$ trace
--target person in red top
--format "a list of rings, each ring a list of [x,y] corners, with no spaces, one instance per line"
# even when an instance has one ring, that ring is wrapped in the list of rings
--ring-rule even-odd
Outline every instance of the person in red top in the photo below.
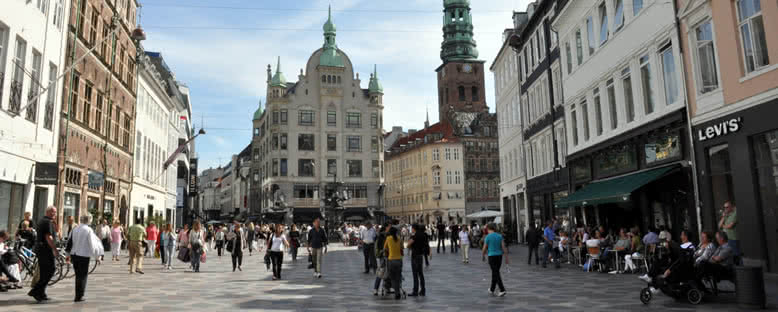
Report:
[[[146,229],[146,241],[148,245],[147,250],[152,258],[154,257],[155,253],[155,249],[159,233],[158,229],[153,221],[151,221]]]

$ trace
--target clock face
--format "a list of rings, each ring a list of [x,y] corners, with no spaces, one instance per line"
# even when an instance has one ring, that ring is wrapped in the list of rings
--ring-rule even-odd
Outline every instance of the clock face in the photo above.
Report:
[[[473,72],[472,71],[472,66],[469,64],[465,64],[463,67],[463,71],[467,73]]]

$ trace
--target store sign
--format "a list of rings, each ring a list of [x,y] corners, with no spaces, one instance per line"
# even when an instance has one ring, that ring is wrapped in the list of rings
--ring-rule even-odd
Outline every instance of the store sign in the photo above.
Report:
[[[88,184],[90,188],[98,189],[99,188],[103,185],[105,180],[104,175],[102,172],[89,171],[88,174]]]
[[[742,117],[739,117],[728,120],[712,125],[706,127],[697,131],[698,135],[698,141],[702,142],[703,141],[710,140],[722,136],[737,132],[739,131],[741,127]]]
[[[198,160],[195,158],[190,160],[190,164],[189,185],[189,192],[190,196],[196,196],[198,192],[197,175],[197,166]]]
[[[58,167],[57,162],[51,163],[44,163],[38,162],[35,166],[35,173],[34,180],[35,184],[40,185],[57,185]]]

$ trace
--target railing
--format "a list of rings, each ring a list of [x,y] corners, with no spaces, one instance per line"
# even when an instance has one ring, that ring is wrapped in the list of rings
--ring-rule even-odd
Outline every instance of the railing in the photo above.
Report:
[[[295,207],[318,207],[320,206],[319,199],[305,198],[307,199],[293,199],[292,204]]]
[[[19,114],[21,107],[21,95],[23,86],[21,82],[13,81],[12,79],[10,88],[11,94],[9,101],[9,106],[8,111],[14,114]]]
[[[26,120],[36,123],[37,121],[38,99],[36,96],[35,88],[31,87],[28,93],[28,104],[26,110],[26,117],[25,115]]]

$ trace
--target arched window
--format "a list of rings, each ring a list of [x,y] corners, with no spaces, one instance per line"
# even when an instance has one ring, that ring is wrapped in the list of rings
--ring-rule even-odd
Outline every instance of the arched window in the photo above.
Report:
[[[326,81],[326,75],[322,75],[322,81],[320,82],[325,83]]]
[[[332,76],[328,75],[327,78],[327,83],[332,83]]]
[[[466,100],[465,89],[463,86],[459,86],[458,88],[459,98],[460,101],[464,101]]]
[[[471,90],[472,97],[472,101],[479,101],[479,91],[478,87],[473,86]]]

